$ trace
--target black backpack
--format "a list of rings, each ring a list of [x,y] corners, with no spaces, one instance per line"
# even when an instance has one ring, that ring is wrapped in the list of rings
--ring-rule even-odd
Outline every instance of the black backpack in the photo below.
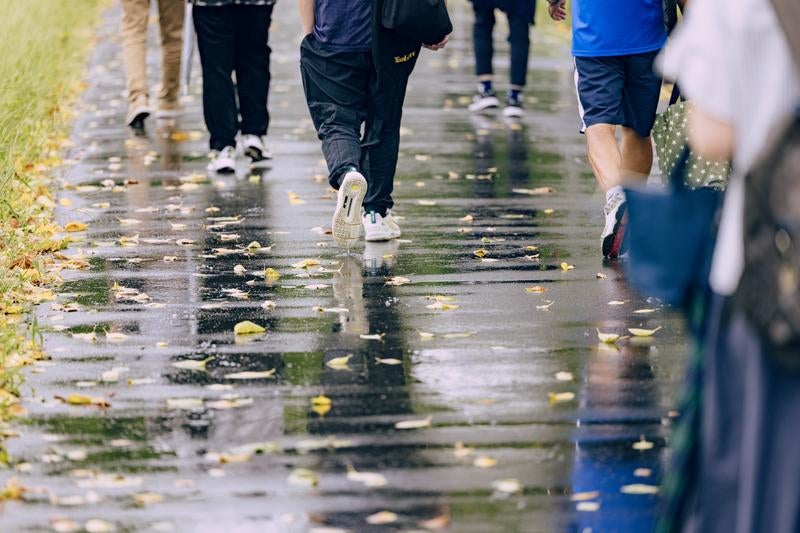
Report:
[[[734,301],[745,314],[769,348],[768,352],[792,366],[800,367],[800,108],[779,127],[764,154],[756,163],[745,178],[745,208],[744,223],[745,267]],[[773,0],[773,6],[789,43],[796,64],[800,65],[800,4],[795,0]]]
[[[383,0],[381,19],[382,25],[386,28],[393,31],[414,42],[425,44],[436,44],[452,32],[453,27],[444,0]]]

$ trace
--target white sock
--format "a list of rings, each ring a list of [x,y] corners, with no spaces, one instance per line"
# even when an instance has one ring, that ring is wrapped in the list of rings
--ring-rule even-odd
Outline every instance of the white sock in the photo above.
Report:
[[[606,202],[608,202],[616,193],[624,194],[624,190],[622,186],[620,184],[609,189],[605,194]]]

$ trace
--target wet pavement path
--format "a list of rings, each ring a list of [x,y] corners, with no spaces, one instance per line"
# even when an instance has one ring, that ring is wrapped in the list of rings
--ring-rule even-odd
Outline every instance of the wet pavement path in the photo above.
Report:
[[[682,323],[658,304],[632,296],[617,265],[604,264],[598,254],[602,198],[587,168],[577,122],[567,47],[560,36],[536,33],[525,121],[510,124],[497,117],[471,118],[464,108],[473,88],[469,12],[458,4],[455,41],[442,53],[423,52],[407,100],[396,199],[404,239],[340,254],[326,232],[334,203],[299,84],[295,9],[287,4],[275,10],[270,142],[276,157],[268,169],[250,170],[243,159],[236,177],[206,177],[206,144],[199,98],[198,70],[184,116],[174,125],[152,121],[147,137],[132,137],[122,127],[125,100],[115,12],[109,13],[89,69],[88,88],[76,121],[70,158],[64,166],[59,222],[86,222],[88,229],[65,253],[81,270],[66,269],[58,301],[40,307],[38,317],[51,358],[29,370],[27,380],[29,417],[9,444],[19,471],[0,476],[19,475],[24,486],[43,489],[3,507],[2,531],[68,531],[79,525],[93,531],[317,531],[448,530],[462,532],[647,531],[656,497],[626,492],[658,485],[664,459],[665,418],[675,398],[686,344]],[[599,344],[596,329],[626,335],[629,327],[662,328],[652,337]],[[234,326],[245,319],[265,327],[264,335],[235,336]],[[110,405],[69,405],[70,395]],[[205,370],[174,364],[206,359]],[[499,72],[508,72],[504,53],[498,54]],[[555,190],[549,194],[527,194],[544,186]]]

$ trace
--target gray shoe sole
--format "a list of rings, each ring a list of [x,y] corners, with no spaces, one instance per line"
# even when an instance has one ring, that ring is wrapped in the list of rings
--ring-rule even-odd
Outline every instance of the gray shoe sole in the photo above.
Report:
[[[337,246],[348,249],[358,242],[362,231],[361,212],[362,206],[367,190],[367,183],[365,178],[358,173],[352,172],[347,174],[342,182],[337,195],[337,203],[332,220],[332,233]]]

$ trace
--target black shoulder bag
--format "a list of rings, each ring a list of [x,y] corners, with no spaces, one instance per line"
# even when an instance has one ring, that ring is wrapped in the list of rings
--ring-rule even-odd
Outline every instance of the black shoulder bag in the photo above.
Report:
[[[744,221],[745,267],[733,304],[743,311],[768,347],[767,351],[789,366],[800,367],[800,108],[791,117],[777,128],[777,134],[767,145],[766,151],[745,177],[745,210]],[[795,63],[800,66],[800,4],[794,0],[773,0],[772,4],[789,43]]]
[[[381,21],[384,27],[399,34],[408,39],[418,43],[429,44],[436,44],[452,32],[453,28],[444,0],[384,0],[382,8]]]

